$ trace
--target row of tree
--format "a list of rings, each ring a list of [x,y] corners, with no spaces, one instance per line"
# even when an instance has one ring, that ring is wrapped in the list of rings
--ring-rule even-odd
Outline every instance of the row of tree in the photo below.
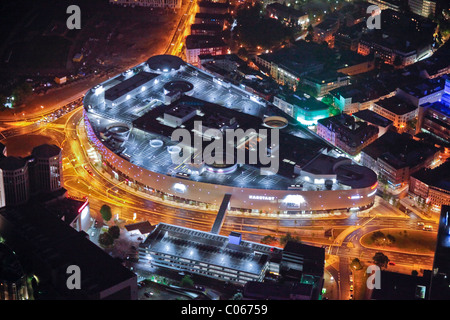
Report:
[[[120,228],[117,226],[112,226],[106,231],[99,235],[99,239],[98,240],[99,244],[105,247],[109,247],[113,245],[114,244],[114,240],[118,239],[120,236]],[[100,215],[101,213],[102,218],[105,222],[109,222],[112,218],[112,213],[111,208],[107,205],[103,205],[100,210]]]
[[[260,241],[261,243],[269,245],[274,245],[278,243],[282,246],[284,246],[287,242],[291,241],[292,242],[296,242],[301,243],[301,241],[300,237],[292,234],[293,233],[287,232],[286,234],[280,237],[280,239],[277,238],[271,235],[264,236]]]

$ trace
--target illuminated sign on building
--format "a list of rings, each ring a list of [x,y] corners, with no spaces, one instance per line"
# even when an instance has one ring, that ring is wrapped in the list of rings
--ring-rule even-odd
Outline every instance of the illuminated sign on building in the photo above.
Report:
[[[275,197],[273,196],[267,196],[253,195],[249,195],[249,199],[254,200],[262,200],[271,201],[275,200]]]
[[[301,204],[305,203],[306,202],[303,196],[299,195],[287,195],[283,200],[282,202],[289,208],[299,208]]]

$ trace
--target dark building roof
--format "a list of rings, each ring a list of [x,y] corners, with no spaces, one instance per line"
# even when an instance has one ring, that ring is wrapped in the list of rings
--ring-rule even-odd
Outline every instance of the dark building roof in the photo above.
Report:
[[[424,168],[411,175],[413,177],[417,179],[422,182],[426,183],[427,185],[432,186],[449,191],[450,191],[450,161],[447,161],[434,169]]]
[[[35,257],[31,260],[39,261],[44,268],[37,268],[33,264],[26,266],[41,279],[47,281],[58,293],[58,297],[53,298],[98,299],[101,292],[127,280],[136,279],[136,275],[88,239],[84,232],[78,232],[41,206],[37,205],[12,209],[4,209],[0,211],[0,232],[8,244],[18,255],[29,258]],[[80,268],[82,277],[81,290],[69,290],[66,285],[67,275],[67,268],[71,265],[76,265]],[[53,277],[47,278],[46,272],[51,273]]]
[[[399,273],[386,271],[382,270],[380,277],[380,289],[374,289],[372,292],[372,299],[379,300],[422,300],[428,298],[429,282],[428,277],[415,276]]]
[[[211,31],[215,31],[219,32],[223,30],[222,26],[214,24],[208,24],[201,23],[197,24],[192,24],[191,26],[191,30],[202,30]]]
[[[69,198],[63,198],[56,201],[51,201],[44,204],[45,209],[52,213],[68,224],[70,224],[76,219],[79,214],[79,209],[83,206],[86,201],[81,201]]]
[[[186,48],[189,49],[214,48],[227,46],[226,45],[225,43],[220,36],[200,35],[188,35],[186,38]]]
[[[325,257],[325,250],[324,248],[308,245],[293,241],[288,241],[285,246],[283,250],[283,253],[293,254],[295,255],[299,255],[311,260],[316,260],[322,263],[324,263]]]
[[[346,114],[342,114],[335,116],[326,118],[318,120],[318,124],[319,123],[326,127],[333,132],[335,132],[340,140],[350,147],[357,147],[363,144],[370,138],[378,135],[378,128],[361,121],[356,121],[354,117]]]
[[[408,102],[405,101],[396,96],[391,97],[383,99],[376,102],[376,104],[389,111],[397,115],[403,115],[407,113],[411,112],[417,109],[417,107]]]
[[[138,230],[141,234],[145,234],[149,233],[155,229],[155,226],[153,226],[147,221],[143,221],[145,222],[140,222],[132,224],[126,225],[125,224],[125,228],[127,231],[131,231]]]
[[[229,3],[225,3],[208,1],[203,0],[201,1],[200,1],[196,4],[200,7],[211,8],[226,9],[230,7]]]
[[[14,251],[5,244],[0,242],[0,282],[6,281],[9,282],[15,282],[25,275],[19,260]]]
[[[439,91],[444,90],[445,84],[445,78],[441,77],[433,79],[423,79],[414,83],[409,84],[399,87],[403,91],[417,98],[421,98]]]
[[[12,171],[24,168],[27,164],[27,161],[24,159],[19,157],[7,156],[9,157],[4,157],[0,159],[0,169],[8,171]]]
[[[44,144],[33,148],[32,153],[33,156],[40,158],[49,158],[57,156],[59,156],[61,152],[61,149],[57,146],[53,144]]]
[[[401,134],[391,131],[387,131],[385,134],[369,145],[361,151],[376,160],[380,157],[394,167],[399,169],[405,167],[414,167],[436,153],[438,149],[425,143],[414,140],[407,134]]]
[[[222,14],[212,13],[204,13],[198,12],[197,14],[196,12],[195,18],[208,19],[220,20],[224,20],[226,16],[227,15]]]
[[[283,100],[290,104],[294,105],[304,110],[311,111],[328,110],[329,106],[321,101],[318,100],[308,95],[300,90],[297,90],[294,94],[288,93],[281,93],[277,96]]]
[[[382,116],[371,110],[367,109],[363,110],[361,110],[355,113],[353,113],[353,116],[362,120],[378,126],[386,128],[387,127],[393,123],[392,121]]]

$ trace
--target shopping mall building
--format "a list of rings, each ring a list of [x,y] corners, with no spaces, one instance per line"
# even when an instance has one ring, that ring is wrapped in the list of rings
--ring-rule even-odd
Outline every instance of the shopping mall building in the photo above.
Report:
[[[231,195],[228,207],[235,210],[274,213],[317,213],[366,209],[373,204],[377,186],[377,176],[371,169],[356,164],[331,145],[301,125],[294,119],[269,103],[235,85],[225,82],[193,66],[174,56],[162,55],[152,57],[145,62],[89,90],[84,97],[84,130],[90,142],[99,154],[103,168],[118,180],[126,182],[137,190],[175,201],[214,208],[219,208],[226,194]],[[213,152],[213,156],[236,160],[236,154],[250,155],[252,151],[266,146],[265,154],[276,166],[276,171],[269,172],[263,161],[233,162],[208,161],[208,156],[201,157],[209,146],[205,143],[200,146],[178,140],[171,141],[175,129],[182,129],[191,134],[194,140],[199,136],[206,140],[216,142],[215,137],[205,136],[210,132],[222,133],[242,129],[245,134],[225,143],[230,148],[220,155]],[[174,155],[186,155],[188,150],[190,155],[181,163],[174,160]],[[202,123],[202,130],[198,129],[197,123]]]

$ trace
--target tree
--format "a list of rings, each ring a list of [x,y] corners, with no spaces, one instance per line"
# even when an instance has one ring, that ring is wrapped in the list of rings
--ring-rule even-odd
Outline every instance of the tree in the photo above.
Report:
[[[354,270],[358,270],[362,269],[362,265],[359,259],[358,258],[354,258],[351,263],[351,268],[356,269]]]
[[[373,260],[375,264],[376,265],[381,268],[387,268],[389,261],[390,261],[388,257],[381,252],[378,252],[374,255]]]
[[[239,48],[237,53],[238,55],[239,56],[243,58],[248,58],[248,52],[246,48],[244,47],[240,47],[242,48]]]
[[[292,242],[296,242],[301,243],[301,241],[299,237],[297,236],[291,236],[293,235],[289,232],[288,231],[285,235],[280,238],[280,244],[284,246],[287,242],[291,241]]]
[[[263,237],[260,242],[264,244],[270,245],[271,244],[272,244],[277,241],[277,237],[276,239],[275,237],[270,235],[267,235]]]
[[[7,100],[7,97],[1,94],[0,95],[0,108],[3,107]]]
[[[386,236],[386,237],[389,245],[395,243],[396,239],[393,235],[389,234]]]
[[[241,292],[238,292],[236,293],[232,296],[230,300],[242,300],[243,298],[243,296]]]
[[[107,232],[100,234],[98,241],[100,245],[107,247],[111,246],[114,242],[114,240],[111,235]]]
[[[184,287],[189,288],[187,287],[192,287],[194,286],[194,282],[191,277],[190,275],[186,275],[182,278],[181,282],[181,286]]]
[[[371,236],[371,240],[374,242],[378,242],[380,238],[381,239],[384,239],[385,237],[384,233],[380,231],[377,231],[373,232]]]
[[[112,216],[111,208],[107,205],[103,205],[100,210],[100,214],[102,215],[103,220],[107,221],[111,220]]]
[[[396,55],[394,59],[393,64],[394,66],[398,67],[402,66],[402,60],[400,56],[398,55]]]
[[[279,21],[275,19],[267,18],[261,15],[262,7],[261,3],[256,3],[250,6],[245,5],[240,7],[237,11],[236,16],[237,25],[235,29],[240,42],[247,47],[253,48],[260,47],[264,49],[269,49],[274,46],[279,45],[293,36],[293,29],[285,26]]]
[[[14,96],[16,104],[19,104],[23,102],[32,92],[32,87],[29,83],[25,82],[20,82],[13,90],[12,95]]]
[[[120,235],[120,228],[117,226],[111,226],[108,231],[109,235],[114,239],[118,239]]]

